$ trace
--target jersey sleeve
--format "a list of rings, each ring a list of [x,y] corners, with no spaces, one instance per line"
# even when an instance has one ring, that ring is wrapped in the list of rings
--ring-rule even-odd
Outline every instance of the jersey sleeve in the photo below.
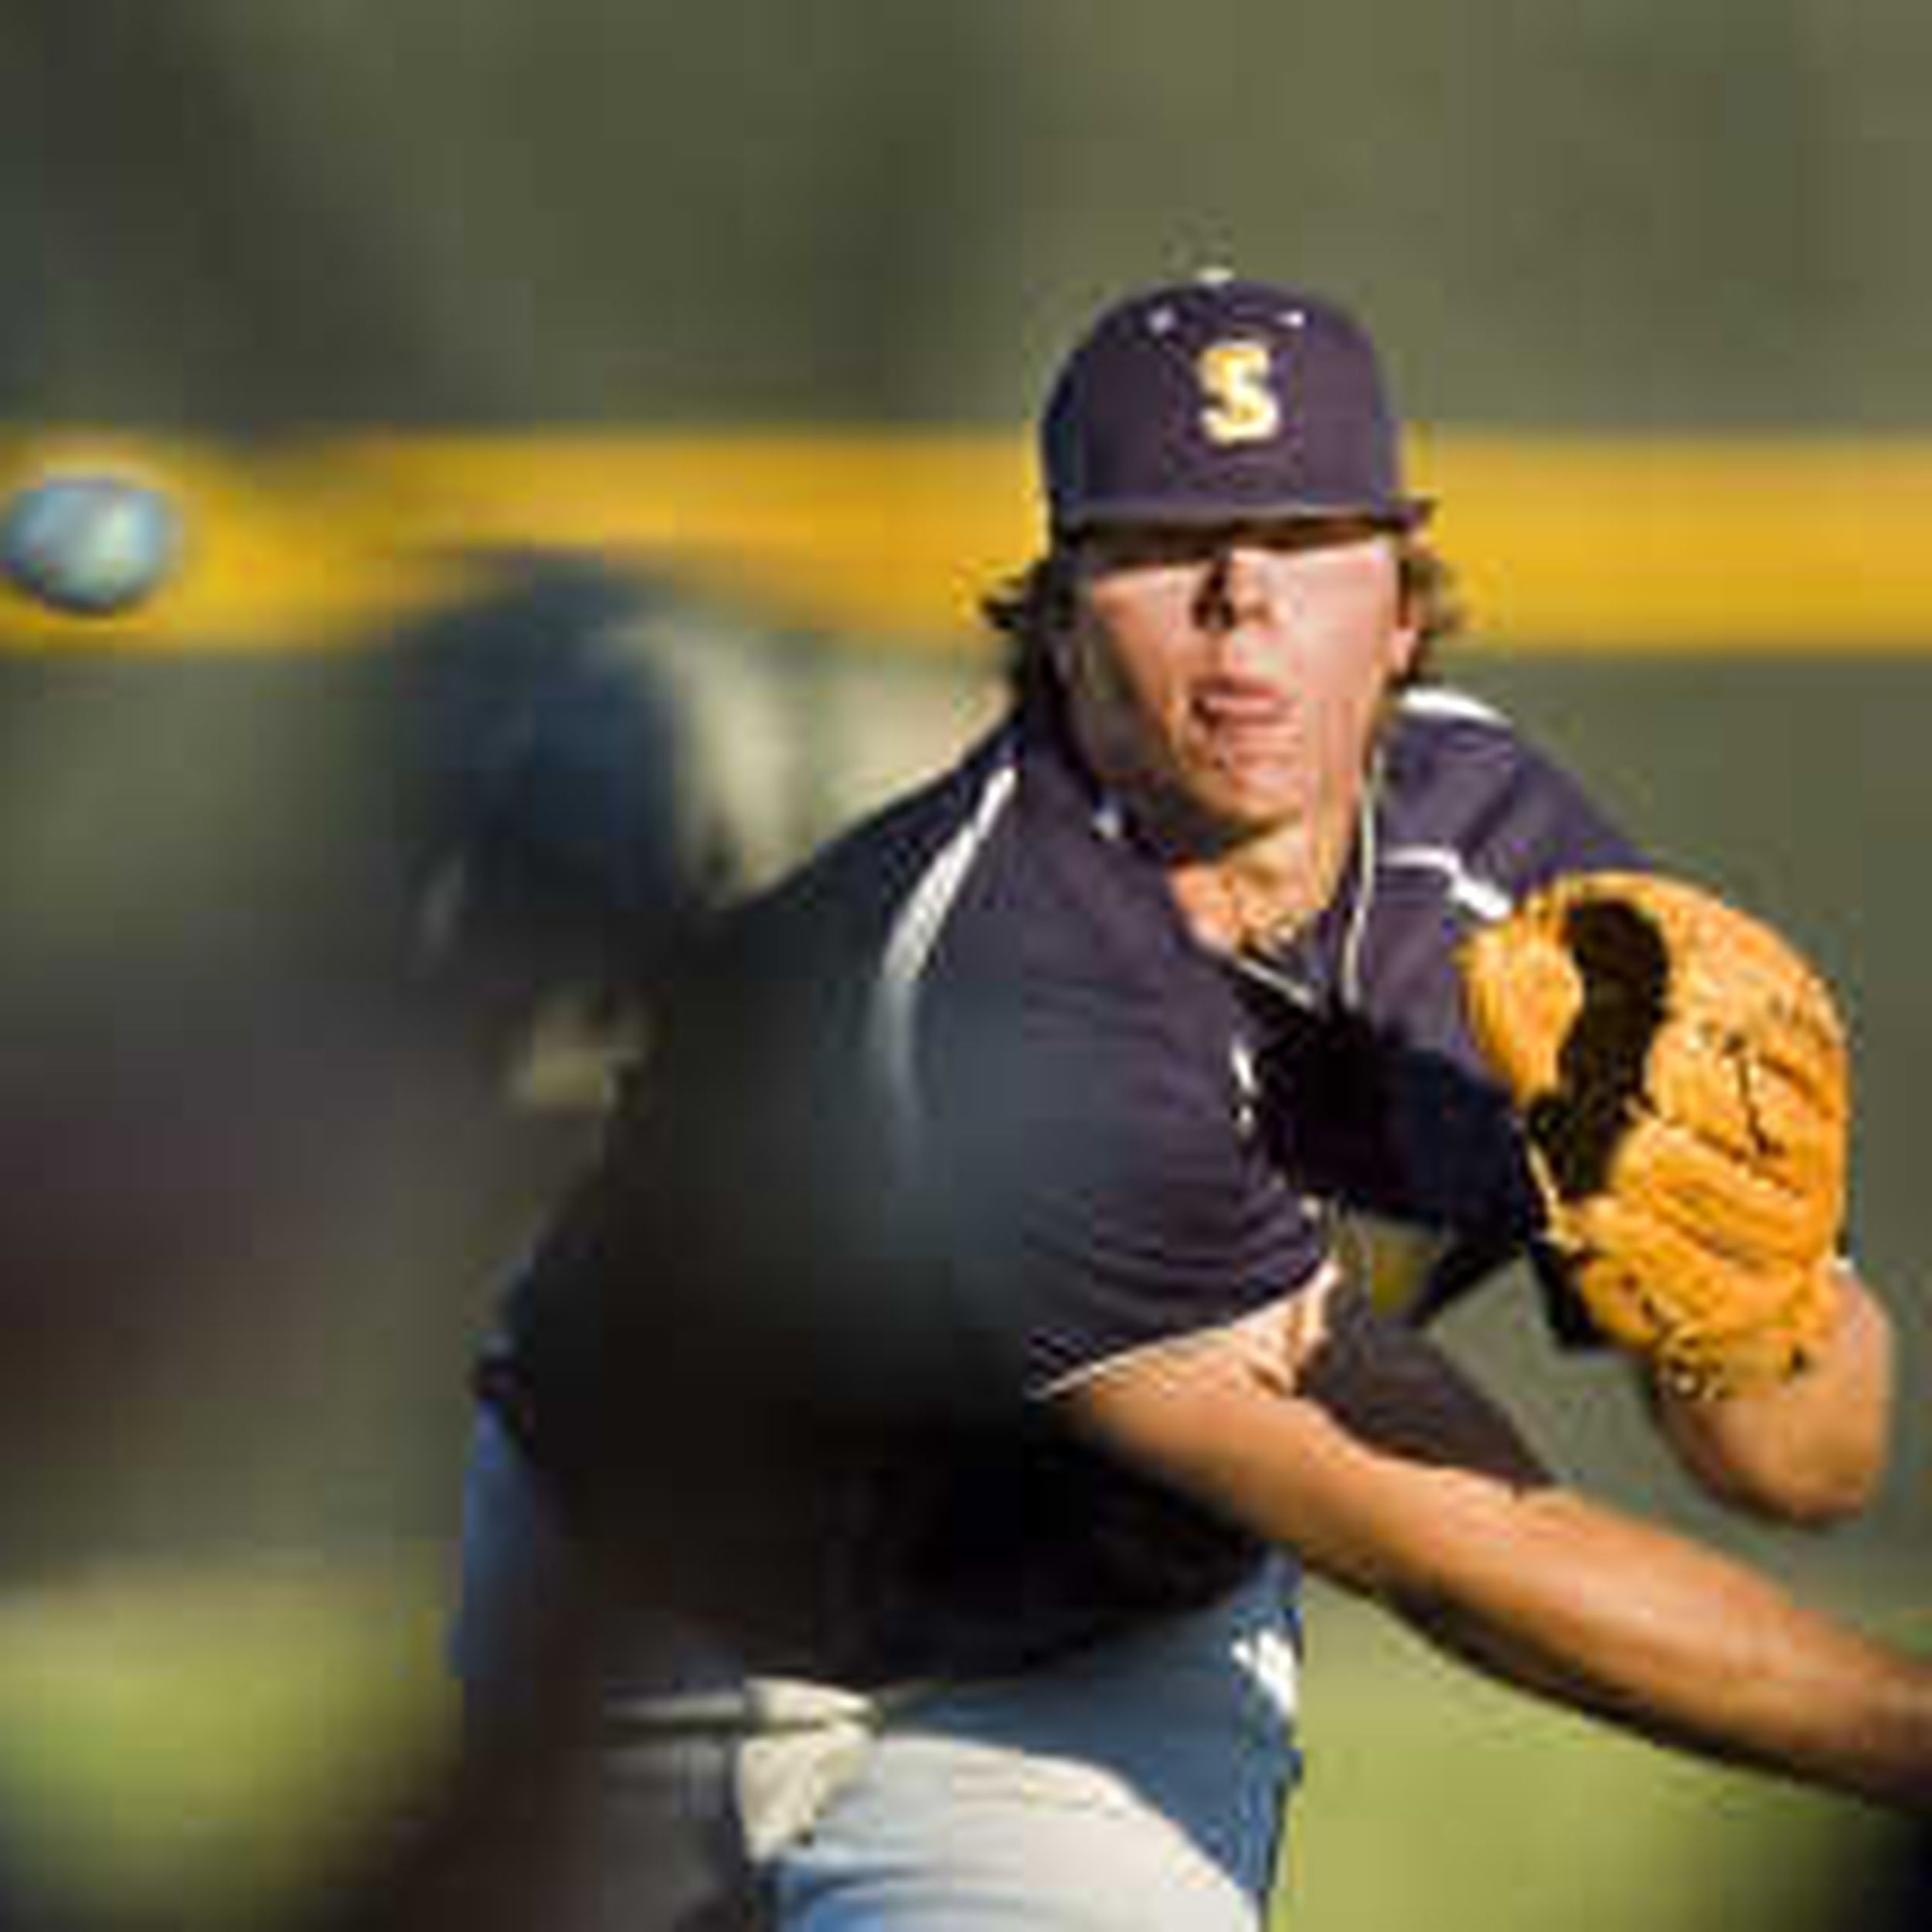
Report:
[[[1412,1307],[1423,1319],[1481,1286],[1513,1260],[1526,1260],[1537,1284],[1552,1335],[1565,1345],[1587,1345],[1594,1332],[1565,1281],[1561,1264],[1540,1240],[1540,1213],[1508,1100],[1474,1045],[1463,1012],[1456,953],[1470,933],[1554,877],[1586,869],[1646,869],[1652,862],[1568,771],[1526,740],[1499,711],[1455,692],[1410,693],[1388,750],[1387,788],[1362,1001],[1368,1026],[1389,1055],[1396,1183],[1447,1236]]]
[[[1227,1324],[1288,1293],[1314,1272],[1327,1248],[1323,1217],[1265,1155],[1254,1121],[1249,1073],[1229,1015],[1204,964],[1201,1005],[1115,978],[1034,980],[1005,1009],[953,1026],[937,1056],[945,1065],[922,1145],[924,1158],[943,1164],[951,1222],[946,1234],[951,1278],[970,1321],[1030,1395],[1048,1394],[1134,1352]]]

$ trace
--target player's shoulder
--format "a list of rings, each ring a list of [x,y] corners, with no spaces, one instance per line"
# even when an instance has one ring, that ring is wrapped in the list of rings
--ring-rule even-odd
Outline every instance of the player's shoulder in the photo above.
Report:
[[[1400,694],[1384,742],[1383,801],[1385,845],[1388,850],[1451,853],[1513,893],[1540,875],[1568,867],[1638,862],[1635,847],[1580,777],[1498,705],[1451,685],[1410,687]]]
[[[849,937],[884,923],[945,853],[953,852],[955,867],[996,828],[1012,787],[1011,752],[997,733],[979,740],[953,764],[908,787],[839,828],[770,881],[741,897],[730,910],[723,928],[733,937],[760,940],[769,934],[794,940],[816,928]]]
[[[1497,781],[1518,768],[1554,767],[1555,762],[1536,744],[1519,723],[1497,703],[1456,685],[1430,682],[1404,688],[1396,694],[1384,743],[1384,758],[1389,781],[1406,791],[1417,793],[1458,779],[1465,784]]]

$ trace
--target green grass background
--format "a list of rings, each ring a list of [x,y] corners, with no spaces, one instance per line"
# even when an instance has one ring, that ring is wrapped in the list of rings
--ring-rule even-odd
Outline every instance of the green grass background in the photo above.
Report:
[[[222,1927],[272,1923],[434,1780],[451,1714],[437,1655],[443,1594],[438,1566],[413,1557],[391,1564],[132,1572],[22,1597],[0,1608],[0,1791],[16,1851],[91,1923]],[[1894,1826],[1874,1813],[1771,1783],[1675,1760],[1444,1667],[1403,1631],[1318,1587],[1312,1593],[1306,1723],[1310,1770],[1295,1811],[1276,1925],[1380,1931],[1481,1924],[1490,1932],[1729,1932],[1743,1926],[1791,1932],[1880,1923],[1870,1915],[1898,1851]]]
[[[0,1606],[0,1819],[15,1862],[90,1923],[216,1926],[261,1923],[316,1885],[434,1776],[450,1736],[451,1706],[437,1660],[440,1597],[417,1563],[349,1568],[300,1564],[128,1570],[21,1596]]]

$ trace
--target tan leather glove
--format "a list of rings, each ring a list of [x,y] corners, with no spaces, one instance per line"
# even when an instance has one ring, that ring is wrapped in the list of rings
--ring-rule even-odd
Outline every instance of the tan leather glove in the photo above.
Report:
[[[1476,1043],[1514,1098],[1549,1235],[1593,1320],[1610,1339],[1647,1359],[1670,1386],[1691,1396],[1723,1396],[1791,1376],[1821,1347],[1833,1315],[1832,1269],[1844,1210],[1849,1100],[1847,1043],[1832,995],[1818,975],[1771,930],[1695,886],[1641,872],[1597,872],[1559,880],[1468,941],[1461,958],[1466,1011]]]

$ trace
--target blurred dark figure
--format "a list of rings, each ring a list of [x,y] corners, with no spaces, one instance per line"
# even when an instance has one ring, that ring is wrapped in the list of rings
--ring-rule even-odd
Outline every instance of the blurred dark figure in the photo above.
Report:
[[[341,655],[128,664],[77,650],[57,665],[22,666],[6,741],[23,750],[70,733],[79,804],[57,884],[83,903],[111,891],[124,917],[33,924],[45,883],[32,840],[0,850],[17,930],[0,1005],[0,1154],[11,1182],[0,1258],[9,1343],[0,1364],[0,1445],[9,1467],[9,1581],[140,1553],[152,1503],[117,1518],[121,1491],[179,1481],[183,1513],[160,1526],[170,1555],[248,1539],[258,1512],[278,1539],[325,1549],[331,1529],[302,1515],[308,1458],[327,1468],[338,1437],[419,1456],[420,1432],[459,1408],[461,1390],[410,1382],[399,1359],[452,1383],[499,1284],[490,1277],[596,1124],[592,1106],[550,1117],[521,1104],[512,1080],[565,1015],[604,1060],[628,1050],[663,954],[724,883],[709,798],[678,695],[652,658],[652,638],[678,619],[673,594],[586,557],[526,554],[480,564],[474,596],[395,637]],[[543,1635],[529,1709],[428,1776],[316,1896],[274,1905],[274,1929],[534,1928],[546,1845],[573,1813],[558,1767],[578,1747],[577,1683],[597,1652],[592,1618],[573,1605]],[[0,1820],[0,1932],[172,1932],[166,1900],[103,1925],[22,1855],[41,1896],[12,1879]],[[42,801],[16,767],[13,825]],[[196,805],[184,815],[165,771],[185,765]],[[127,754],[157,739],[172,749],[151,766]]]
[[[648,1021],[654,982],[696,924],[733,884],[717,774],[700,766],[684,696],[664,672],[653,646],[680,619],[678,599],[667,587],[618,577],[590,557],[533,553],[493,559],[483,594],[405,637],[393,726],[400,734],[413,966],[442,1005],[464,1016],[478,1064],[500,1075],[512,1102],[536,1087],[600,1125],[603,1080],[630,1060]],[[544,1601],[521,1635],[527,1696],[481,1722],[472,1712],[448,1777],[374,1845],[365,1867],[294,1917],[287,1932],[401,1932],[448,1925],[472,1932],[537,1932],[562,1909],[560,1889],[607,1870],[579,1841],[596,1828],[597,1692],[608,1662],[602,1606],[580,1594]],[[676,1869],[684,1835],[645,1832],[625,1841],[628,1883],[611,1896],[629,1932],[650,1932],[660,1896],[667,1923],[692,1879]],[[541,1063],[575,1056],[577,1077],[544,1077]]]
[[[417,960],[490,1033],[513,1043],[540,1025],[547,1008],[566,1002],[583,1022],[617,1026],[639,1002],[669,944],[726,880],[713,775],[699,770],[678,695],[651,654],[653,636],[678,623],[678,602],[668,587],[619,575],[590,556],[532,552],[490,559],[480,594],[402,639],[393,729],[397,733]]]

